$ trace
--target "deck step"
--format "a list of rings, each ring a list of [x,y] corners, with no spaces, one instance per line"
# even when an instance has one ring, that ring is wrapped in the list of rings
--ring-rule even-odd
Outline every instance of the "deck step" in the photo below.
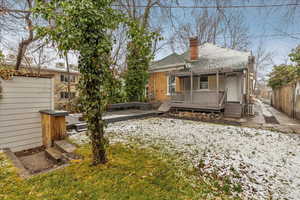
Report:
[[[87,123],[78,123],[74,125],[77,132],[80,132],[88,130],[87,129]]]
[[[65,153],[72,153],[76,150],[76,146],[72,144],[65,140],[61,140],[57,141],[54,141],[54,144],[55,148],[56,148],[62,152]]]
[[[46,149],[45,152],[47,157],[57,163],[62,162],[64,157],[60,151],[52,147],[50,147]]]
[[[224,115],[225,117],[238,118],[242,117],[242,105],[238,103],[227,103],[226,105],[225,103]]]

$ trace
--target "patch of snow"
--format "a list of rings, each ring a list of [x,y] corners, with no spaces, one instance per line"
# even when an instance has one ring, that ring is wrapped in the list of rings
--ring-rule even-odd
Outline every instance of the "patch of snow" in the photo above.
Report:
[[[140,120],[133,120],[109,124],[106,130],[111,142],[129,142],[134,138],[142,141],[150,145],[155,144],[163,145],[167,151],[183,154],[185,159],[189,161],[197,168],[201,162],[205,165],[199,169],[204,173],[211,173],[216,172],[221,176],[226,175],[230,177],[233,182],[242,184],[244,198],[249,199],[281,199],[292,199],[296,200],[300,199],[300,135],[292,134],[285,134],[278,132],[231,126],[218,125],[184,120],[157,118],[151,118]],[[82,143],[88,142],[88,137],[82,134],[71,135],[72,139]]]

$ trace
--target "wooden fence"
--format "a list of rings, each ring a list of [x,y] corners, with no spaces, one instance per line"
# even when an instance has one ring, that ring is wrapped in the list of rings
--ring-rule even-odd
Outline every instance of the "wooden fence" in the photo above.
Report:
[[[272,106],[281,111],[285,113],[289,116],[293,118],[297,118],[300,119],[299,110],[300,112],[299,97],[300,97],[297,91],[297,84],[293,83],[273,90],[273,92],[271,102]]]

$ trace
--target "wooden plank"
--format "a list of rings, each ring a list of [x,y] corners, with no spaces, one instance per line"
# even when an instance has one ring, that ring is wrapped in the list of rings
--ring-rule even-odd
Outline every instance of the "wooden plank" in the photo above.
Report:
[[[48,82],[50,83],[30,83],[26,82],[28,83],[20,82],[13,83],[7,82],[5,83],[4,86],[6,89],[23,88],[36,88],[45,89],[49,89],[51,88],[50,81]]]
[[[23,150],[31,148],[36,148],[34,147],[42,146],[42,141],[40,137],[36,137],[38,138],[33,138],[25,140],[12,143],[9,143],[0,145],[0,148],[9,148],[14,152]]]
[[[35,142],[27,144],[17,146],[9,148],[14,152],[16,152],[20,151],[34,148],[39,147],[43,146],[42,145],[42,142],[40,141],[36,142]]]
[[[50,88],[12,88],[14,89],[10,88],[7,88],[3,87],[2,95],[10,94],[21,93],[27,93],[27,92],[31,93],[35,93],[37,94],[41,92],[48,93],[52,92]]]
[[[51,103],[50,102],[44,103],[33,103],[29,102],[31,103],[3,103],[0,104],[0,108],[1,112],[4,111],[9,110],[24,109],[36,107],[49,107],[49,108],[51,107]]]
[[[11,143],[15,143],[26,140],[38,138],[41,140],[42,140],[42,133],[40,132],[38,133],[34,133],[21,135],[13,136],[2,137],[0,143],[0,145]]]
[[[25,83],[30,83],[45,84],[50,83],[48,82],[52,79],[50,78],[43,78],[27,77],[20,77],[14,76],[16,77],[12,77],[14,78],[10,80],[4,80],[0,78],[0,79],[5,85],[6,83],[11,84],[20,82]]]
[[[49,106],[45,106],[47,107],[36,107],[28,108],[20,109],[12,110],[14,109],[8,110],[1,110],[0,115],[0,119],[1,117],[2,116],[12,115],[19,114],[25,114],[37,112],[37,113],[41,110],[45,110],[49,109]]]
[[[21,104],[25,103],[23,104],[32,103],[50,103],[49,100],[49,98],[41,97],[31,98],[27,97],[29,98],[4,98],[0,100],[1,104]]]
[[[22,130],[37,128],[38,130],[41,126],[41,124],[39,123],[30,123],[32,124],[27,124],[18,126],[18,125],[13,126],[9,126],[3,127],[0,126],[0,133],[11,132]]]
[[[9,132],[4,132],[0,133],[0,138],[11,136],[11,137],[14,136],[23,135],[27,134],[40,133],[42,136],[42,128],[40,127],[38,128],[32,128],[24,130],[20,130]]]
[[[40,120],[40,113],[38,112],[31,112],[33,113],[28,113],[24,114],[22,113],[20,114],[4,115],[1,116],[0,114],[0,124],[4,122],[10,121],[21,120],[36,118],[36,119]]]
[[[20,126],[33,123],[40,123],[41,121],[42,120],[38,117],[33,117],[35,118],[23,119],[13,120],[9,120],[1,122],[0,127],[15,126],[17,125]]]
[[[43,140],[42,138],[43,144],[44,146],[48,147],[52,146],[51,131],[52,123],[51,116],[46,114],[41,114],[41,118],[42,122],[41,120],[42,128],[42,136]]]
[[[25,92],[20,92],[18,93],[11,93],[3,95],[3,99],[18,98],[23,98],[25,99],[28,98],[26,99],[30,98],[28,99],[35,98],[51,98],[51,94],[48,92],[43,92],[39,93],[33,92],[29,92],[23,93]],[[2,100],[1,98],[0,102],[0,104]]]

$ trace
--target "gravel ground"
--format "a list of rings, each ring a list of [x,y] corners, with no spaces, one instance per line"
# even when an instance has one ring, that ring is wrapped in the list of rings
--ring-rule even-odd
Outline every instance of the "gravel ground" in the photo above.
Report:
[[[109,137],[112,142],[129,142],[133,139],[137,139],[146,144],[162,146],[164,150],[180,155],[187,161],[191,163],[198,168],[200,163],[202,173],[216,173],[222,176],[229,176],[233,182],[241,184],[243,189],[243,199],[289,199],[300,200],[300,135],[291,134],[246,128],[219,125],[183,120],[159,118],[151,118],[141,120],[133,120],[109,124],[107,130]],[[85,134],[74,134],[70,137],[80,143],[87,141]]]

